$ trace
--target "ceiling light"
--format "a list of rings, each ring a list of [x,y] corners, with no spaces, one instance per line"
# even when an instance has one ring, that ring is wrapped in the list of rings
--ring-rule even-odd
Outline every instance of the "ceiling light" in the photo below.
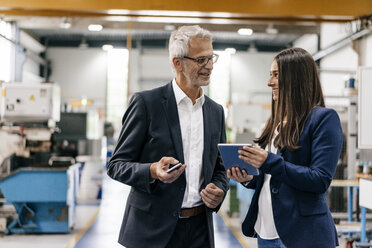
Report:
[[[83,97],[81,100],[81,104],[82,106],[86,106],[88,101],[86,97]]]
[[[110,9],[106,12],[110,15],[128,15],[132,12],[128,10],[114,9]]]
[[[91,31],[101,31],[103,28],[103,26],[99,24],[91,24],[88,26],[88,30]]]
[[[238,31],[239,34],[242,35],[248,35],[248,36],[253,34],[253,30],[249,28],[240,28]]]
[[[249,53],[254,53],[258,52],[258,51],[254,43],[250,43],[248,50]]]
[[[274,28],[273,24],[269,24],[265,31],[267,32],[265,33],[272,34],[277,34],[278,33],[278,29]]]
[[[85,37],[83,37],[81,42],[79,46],[79,48],[84,49],[88,48],[89,46],[87,42]]]
[[[65,29],[69,29],[71,26],[71,22],[67,20],[69,19],[65,18],[64,19],[62,23],[61,22],[59,26],[61,27],[59,28]]]
[[[234,48],[226,48],[225,51],[226,52],[230,54],[235,54],[236,53],[236,49]]]
[[[69,29],[71,27],[71,23],[67,22],[62,22],[64,23],[60,23],[60,28],[65,29]]]
[[[113,49],[113,45],[109,44],[106,44],[102,46],[102,48],[105,52],[106,51]]]
[[[164,30],[168,31],[172,31],[175,30],[175,26],[170,24],[168,24],[164,26]]]

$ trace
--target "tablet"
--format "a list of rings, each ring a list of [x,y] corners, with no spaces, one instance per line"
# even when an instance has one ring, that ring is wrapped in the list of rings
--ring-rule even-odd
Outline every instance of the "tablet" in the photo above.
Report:
[[[226,169],[230,169],[234,166],[236,166],[240,168],[241,169],[245,169],[248,175],[257,175],[259,174],[259,170],[253,166],[247,163],[243,160],[239,158],[239,155],[238,150],[243,148],[241,147],[246,146],[252,146],[252,144],[218,144],[218,148],[220,152],[224,165]]]

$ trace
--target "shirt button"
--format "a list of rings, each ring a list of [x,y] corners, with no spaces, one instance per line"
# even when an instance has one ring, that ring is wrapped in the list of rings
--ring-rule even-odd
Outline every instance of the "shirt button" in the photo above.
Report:
[[[274,188],[271,189],[271,191],[273,194],[277,194],[278,193],[278,189],[274,187]]]

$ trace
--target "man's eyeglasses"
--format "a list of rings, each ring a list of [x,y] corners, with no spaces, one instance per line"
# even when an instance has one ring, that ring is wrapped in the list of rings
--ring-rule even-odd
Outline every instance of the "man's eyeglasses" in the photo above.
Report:
[[[211,56],[203,56],[195,58],[190,57],[186,56],[182,57],[186,59],[192,60],[198,64],[199,66],[203,66],[207,65],[210,60],[211,60],[213,64],[216,63],[219,57],[219,55],[218,54],[214,54]]]

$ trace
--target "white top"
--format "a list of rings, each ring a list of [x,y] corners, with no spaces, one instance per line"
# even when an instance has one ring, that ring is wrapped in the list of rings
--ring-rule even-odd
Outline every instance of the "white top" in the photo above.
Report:
[[[270,184],[271,174],[265,174],[264,183],[259,196],[258,203],[258,214],[256,222],[254,228],[256,232],[261,238],[270,240],[279,238],[279,236],[276,229],[274,220],[273,215],[272,203],[271,198]],[[273,143],[278,133],[276,127],[270,146],[266,146],[265,150],[270,151],[276,155],[277,149]]]
[[[182,139],[183,151],[185,163],[187,166],[185,171],[186,175],[186,187],[182,205],[182,208],[188,208],[200,205],[202,204],[202,200],[199,191],[201,185],[203,181],[202,164],[204,141],[204,136],[203,113],[202,109],[205,99],[203,91],[201,91],[201,96],[196,101],[194,105],[191,99],[183,92],[174,79],[173,78],[172,84],[177,106],[180,124]]]

